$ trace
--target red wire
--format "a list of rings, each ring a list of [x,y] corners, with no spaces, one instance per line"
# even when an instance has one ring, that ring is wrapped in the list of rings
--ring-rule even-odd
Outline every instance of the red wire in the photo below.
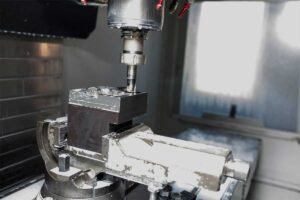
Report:
[[[156,10],[160,10],[163,5],[164,1],[165,0],[158,0],[157,4],[156,5]]]
[[[87,0],[81,0],[81,2],[83,5],[87,5]]]
[[[179,17],[183,17],[185,14],[190,8],[191,7],[191,3],[190,2],[186,2],[184,5],[183,9],[180,11],[179,16]]]

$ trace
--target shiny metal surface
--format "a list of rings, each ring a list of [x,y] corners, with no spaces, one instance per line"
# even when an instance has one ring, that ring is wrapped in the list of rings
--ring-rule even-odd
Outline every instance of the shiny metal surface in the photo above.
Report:
[[[46,175],[46,179],[40,194],[37,196],[36,200],[46,200],[48,196],[48,198],[52,198],[55,200],[72,200],[76,199],[85,200],[120,200],[124,198],[125,186],[124,181],[102,180],[98,180],[97,185],[94,192],[92,187],[88,187],[83,189],[80,189],[74,186],[74,185],[71,181],[65,182],[56,182]]]
[[[122,29],[126,28],[143,29],[147,30],[160,31],[163,25],[164,9],[156,10],[155,5],[156,7],[156,1],[152,0],[151,1],[147,0],[110,0],[108,3],[108,10],[107,19],[109,27],[118,28],[122,28]]]
[[[49,76],[58,75],[58,76],[62,74],[62,59],[47,59],[43,60],[33,59],[14,59],[0,58],[1,67],[0,68],[0,78],[8,79],[13,78],[17,79],[18,78],[38,76]]]
[[[25,114],[35,112],[52,109],[53,108],[57,108],[61,106],[61,96],[58,94],[53,93],[55,94],[49,94],[26,96],[22,96],[14,98],[0,100],[0,118],[3,118],[16,116]]]
[[[182,132],[175,137],[190,141],[201,142],[205,142],[207,143],[225,147],[231,149],[233,156],[237,159],[244,160],[250,164],[250,172],[247,183],[245,181],[245,187],[243,191],[243,195],[246,199],[248,193],[258,164],[259,158],[260,152],[261,154],[262,143],[259,139],[250,137],[243,136],[239,133],[242,131],[229,131],[231,132],[226,131],[225,132],[226,128],[211,128],[205,127],[207,128],[193,129],[189,129]],[[216,119],[214,122],[215,125],[219,123]],[[231,168],[229,163],[227,167]],[[228,169],[229,174],[230,173],[231,169]]]
[[[91,0],[84,2],[84,4],[94,6],[98,6],[103,7],[107,6],[108,0]],[[83,4],[81,0],[75,0],[77,1],[79,5],[82,5]]]
[[[123,51],[121,55],[121,63],[127,65],[127,86],[126,91],[132,93],[136,92],[137,86],[136,87],[137,77],[137,67],[138,65],[142,65],[146,63],[146,57],[144,54],[144,41],[146,37],[147,33],[144,31],[137,31],[124,30],[122,31],[123,45]]]
[[[214,200],[243,200],[245,199],[243,195],[244,195],[244,183],[240,181],[231,178],[227,178],[222,185],[219,191],[213,192],[205,190],[200,190],[198,195],[197,196],[197,200],[207,200],[205,199]]]
[[[23,94],[22,85],[23,87],[23,82],[20,80],[7,80],[1,81],[0,79],[0,98],[7,98],[11,97],[22,96]]]
[[[66,146],[62,152],[68,152],[72,157],[71,169],[62,173],[58,168],[59,163],[55,159],[57,152],[58,152],[52,143],[52,129],[63,124],[66,127],[67,118],[60,118],[54,121],[50,119],[40,123],[39,129],[37,136],[41,153],[45,162],[48,173],[55,181],[54,183],[58,185],[67,182],[71,180],[77,189],[70,195],[75,199],[76,193],[81,190],[80,182],[87,183],[85,179],[79,178],[78,174],[85,173],[89,170],[97,175],[99,171],[93,171],[93,169],[97,170],[102,167],[102,172],[128,180],[147,185],[150,192],[158,192],[165,185],[171,183],[185,184],[194,187],[199,187],[211,194],[217,194],[221,196],[227,192],[227,186],[223,184],[227,176],[234,177],[234,180],[243,179],[240,183],[243,183],[249,171],[234,167],[234,174],[232,168],[228,171],[227,164],[232,162],[231,151],[227,149],[200,143],[193,143],[156,135],[152,132],[150,128],[143,125],[136,126],[123,132],[109,134],[104,136],[102,142],[103,157],[93,157],[97,153],[83,149],[76,149]],[[60,199],[58,193],[65,193],[58,186],[54,193],[47,193],[56,199]],[[65,185],[62,187],[68,191],[69,186]],[[80,138],[86,137],[82,134]],[[86,192],[80,192],[81,195]],[[218,192],[220,188],[222,192]]]
[[[0,50],[0,147],[0,196],[3,191],[14,185],[15,182],[19,182],[28,177],[41,173],[42,169],[42,161],[36,146],[35,131],[36,121],[49,117],[58,117],[61,112],[62,70],[63,72],[62,59],[62,46],[59,41],[49,43],[45,42],[35,42],[28,40],[22,40],[4,36],[0,40],[1,49]]]
[[[0,142],[0,150],[2,153],[2,154],[11,152],[12,151],[18,148],[30,145],[35,144],[35,129],[29,129],[27,130],[21,131],[13,133],[6,137],[1,137]]]
[[[171,183],[185,184],[190,186],[202,188],[213,191],[218,191],[224,177],[231,177],[243,181],[247,181],[249,170],[249,164],[241,161],[234,160],[231,150],[213,145],[202,143],[197,143],[166,137],[154,134],[150,128],[144,125],[139,125],[118,134],[113,133],[103,136],[103,145],[105,148],[103,154],[105,162],[106,173],[146,185],[150,187],[155,186],[159,190],[161,186]],[[239,163],[239,167],[234,166],[229,169],[227,165],[232,163]]]
[[[146,56],[144,54],[144,40],[146,39],[147,33],[143,31],[135,31],[123,30],[122,32],[123,46],[123,51],[121,55],[121,63],[125,64],[126,65],[141,65],[145,64],[146,60]]]
[[[136,92],[137,70],[137,66],[135,65],[128,65],[127,68],[127,86],[126,91],[129,92]]]
[[[46,169],[51,181],[46,184],[41,194],[56,199],[81,199],[90,198],[91,192],[91,187],[95,188],[97,182],[95,177],[100,174],[108,175],[148,186],[148,191],[152,193],[151,199],[155,199],[158,192],[166,185],[176,183],[217,192],[220,188],[227,176],[243,182],[247,181],[249,170],[249,164],[234,159],[229,149],[203,143],[196,143],[162,136],[154,134],[148,126],[142,124],[132,125],[133,118],[145,113],[147,98],[146,93],[127,93],[124,88],[102,87],[92,87],[85,89],[75,89],[70,92],[68,117],[59,118],[55,120],[40,121],[38,125],[37,140],[41,155],[44,160]],[[57,138],[61,138],[61,131],[68,132],[62,145],[55,145]],[[97,198],[95,190],[93,190],[93,198]],[[61,154],[68,154],[64,159]],[[66,159],[70,157],[70,164]],[[48,189],[52,185],[55,189]]]
[[[43,110],[39,112],[34,112],[27,114],[20,115],[16,115],[11,117],[1,118],[0,121],[0,133],[1,131],[0,137],[9,137],[9,135],[21,130],[31,129],[36,127],[36,122],[51,116],[55,116],[60,112],[60,108],[58,105],[58,107],[46,110]]]
[[[75,147],[99,153],[102,153],[102,137],[113,130],[113,126],[118,127],[118,126],[122,127],[123,125],[127,126],[131,124],[130,121],[134,118],[146,113],[147,105],[147,93],[135,93],[133,94],[125,92],[122,88],[100,87],[96,88],[94,87],[87,89],[77,89],[70,92],[68,116],[68,128],[69,126],[68,139],[69,145]],[[86,137],[81,137],[83,132]]]
[[[52,77],[36,77],[29,79],[21,79],[1,80],[0,78],[0,98],[8,98],[24,96],[52,93],[56,93],[59,94],[62,90],[62,79],[63,78],[54,76]]]
[[[53,77],[47,78],[49,77],[42,77],[44,78],[39,78],[28,80],[24,80],[23,83],[23,94],[27,96],[28,95],[36,95],[48,93],[53,93],[60,94],[62,91],[62,77]]]
[[[61,153],[60,155],[59,153],[58,160],[59,171],[64,172],[69,171],[70,169],[70,155],[65,153]]]
[[[14,150],[2,156],[1,155],[1,159],[0,168],[11,165],[21,160],[23,160],[31,157],[38,154],[38,150],[35,147],[28,145]]]
[[[0,40],[0,45],[1,47],[0,52],[1,58],[6,58],[17,59],[15,58],[31,59],[35,58],[39,59],[43,58],[44,59],[53,59],[62,58],[63,53],[63,49],[61,45],[59,40],[55,42],[47,43],[49,42],[35,42],[28,40],[24,40],[16,39],[4,36]]]

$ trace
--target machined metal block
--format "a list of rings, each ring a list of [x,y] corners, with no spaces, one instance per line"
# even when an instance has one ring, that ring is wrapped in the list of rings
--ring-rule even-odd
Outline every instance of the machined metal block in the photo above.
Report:
[[[68,122],[69,131],[68,136],[68,141],[69,145],[91,151],[101,153],[102,145],[102,136],[107,134],[112,131],[116,131],[121,128],[131,125],[131,120],[134,118],[146,113],[147,107],[147,93],[127,93],[122,88],[102,87],[94,88],[71,90],[69,99]]]

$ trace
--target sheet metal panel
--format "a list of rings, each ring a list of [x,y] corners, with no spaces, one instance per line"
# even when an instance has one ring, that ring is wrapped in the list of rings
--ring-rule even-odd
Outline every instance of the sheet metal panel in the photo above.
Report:
[[[12,59],[21,58],[25,58],[29,59],[40,58],[46,59],[53,58],[62,58],[63,53],[63,49],[60,43],[60,41],[50,43],[46,42],[37,42],[28,40],[24,40],[7,37],[1,37],[0,42],[0,57],[3,58],[14,58]]]
[[[0,98],[7,98],[21,96],[23,95],[23,81],[21,80],[7,80],[1,81],[0,79]]]
[[[43,169],[42,167],[43,163],[42,159],[38,156],[35,157],[32,157],[22,161],[18,163],[12,168],[6,168],[5,170],[1,170],[0,173],[0,177],[2,178],[0,182],[0,198],[2,198],[5,191],[6,190],[10,189],[16,183],[20,183],[29,179],[30,178],[34,178],[33,175],[42,173]],[[30,169],[30,174],[23,173],[25,169]]]
[[[14,78],[33,77],[40,76],[44,76],[61,75],[62,73],[62,60],[60,59],[50,59],[52,60],[44,59],[4,59],[6,58],[2,59],[0,57],[0,78],[5,79]]]
[[[46,77],[27,79],[19,80],[21,79],[13,80],[0,80],[0,98],[8,98],[21,96],[25,96],[49,93],[61,93],[62,87],[62,80],[60,76],[56,77],[52,76],[54,77]]]
[[[17,131],[35,128],[36,126],[37,121],[42,120],[46,118],[55,118],[59,117],[58,113],[60,113],[60,107],[56,107],[58,108],[53,108],[53,109],[40,112],[36,112],[28,114],[16,116],[17,117],[12,117],[0,119],[0,137],[3,136],[13,133]]]
[[[24,131],[17,132],[9,135],[3,136],[0,137],[0,150],[1,154],[14,150],[14,149],[33,144],[36,144],[35,129],[34,127],[33,129],[31,129]]]
[[[54,118],[61,115],[62,102],[61,98],[63,79],[62,44],[58,41],[49,43],[48,41],[39,42],[20,40],[13,38],[1,38],[0,43],[1,47],[0,52],[0,196],[7,189],[23,180],[36,175],[42,172],[43,164],[36,145],[36,121],[48,118]]]
[[[0,100],[0,118],[8,117],[11,116],[24,114],[28,113],[35,112],[42,110],[51,109],[49,108],[57,107],[61,105],[61,96],[58,94],[51,94],[47,95],[42,95],[23,97],[12,99]]]
[[[62,91],[62,81],[61,77],[52,77],[48,78],[44,78],[30,79],[25,79],[24,82],[24,86],[23,91],[25,96],[32,95],[52,93],[60,94]]]
[[[4,168],[6,169],[10,167],[12,167],[17,163],[21,161],[25,160],[29,158],[38,156],[39,154],[39,152],[35,145],[31,145],[24,148],[20,148],[15,151],[12,151],[4,154],[0,154],[0,161],[1,159],[0,166],[0,170],[4,170]]]

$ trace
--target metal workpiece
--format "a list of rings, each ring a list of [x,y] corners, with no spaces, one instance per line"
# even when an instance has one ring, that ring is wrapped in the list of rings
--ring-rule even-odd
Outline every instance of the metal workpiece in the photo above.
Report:
[[[105,162],[106,172],[112,175],[116,176],[146,185],[153,184],[158,187],[173,182],[181,183],[216,191],[220,188],[221,178],[226,175],[224,170],[227,163],[231,161],[231,151],[224,148],[170,138],[153,134],[150,128],[144,125],[140,125],[119,134],[109,134],[103,137],[104,148],[103,155],[106,160]]]
[[[120,117],[114,123],[122,122],[130,120],[138,116],[142,115],[146,113],[147,101],[147,93],[141,92],[137,92],[133,94],[127,92],[125,88],[121,88],[102,86],[94,87],[78,89],[71,90],[69,96],[69,104],[71,105],[84,107],[93,109],[97,110],[101,110],[113,113],[119,113]]]
[[[150,30],[155,31],[159,31],[162,29],[164,16],[164,9],[156,10],[156,1],[148,0],[109,0],[108,4],[107,21],[109,27],[118,28],[125,28]]]
[[[70,146],[85,150],[101,153],[102,143],[102,137],[112,131],[116,131],[125,127],[131,127],[131,120],[146,113],[147,107],[147,94],[138,92],[134,93],[127,93],[124,88],[102,87],[92,87],[94,88],[72,90],[70,93],[68,114],[68,142]]]

